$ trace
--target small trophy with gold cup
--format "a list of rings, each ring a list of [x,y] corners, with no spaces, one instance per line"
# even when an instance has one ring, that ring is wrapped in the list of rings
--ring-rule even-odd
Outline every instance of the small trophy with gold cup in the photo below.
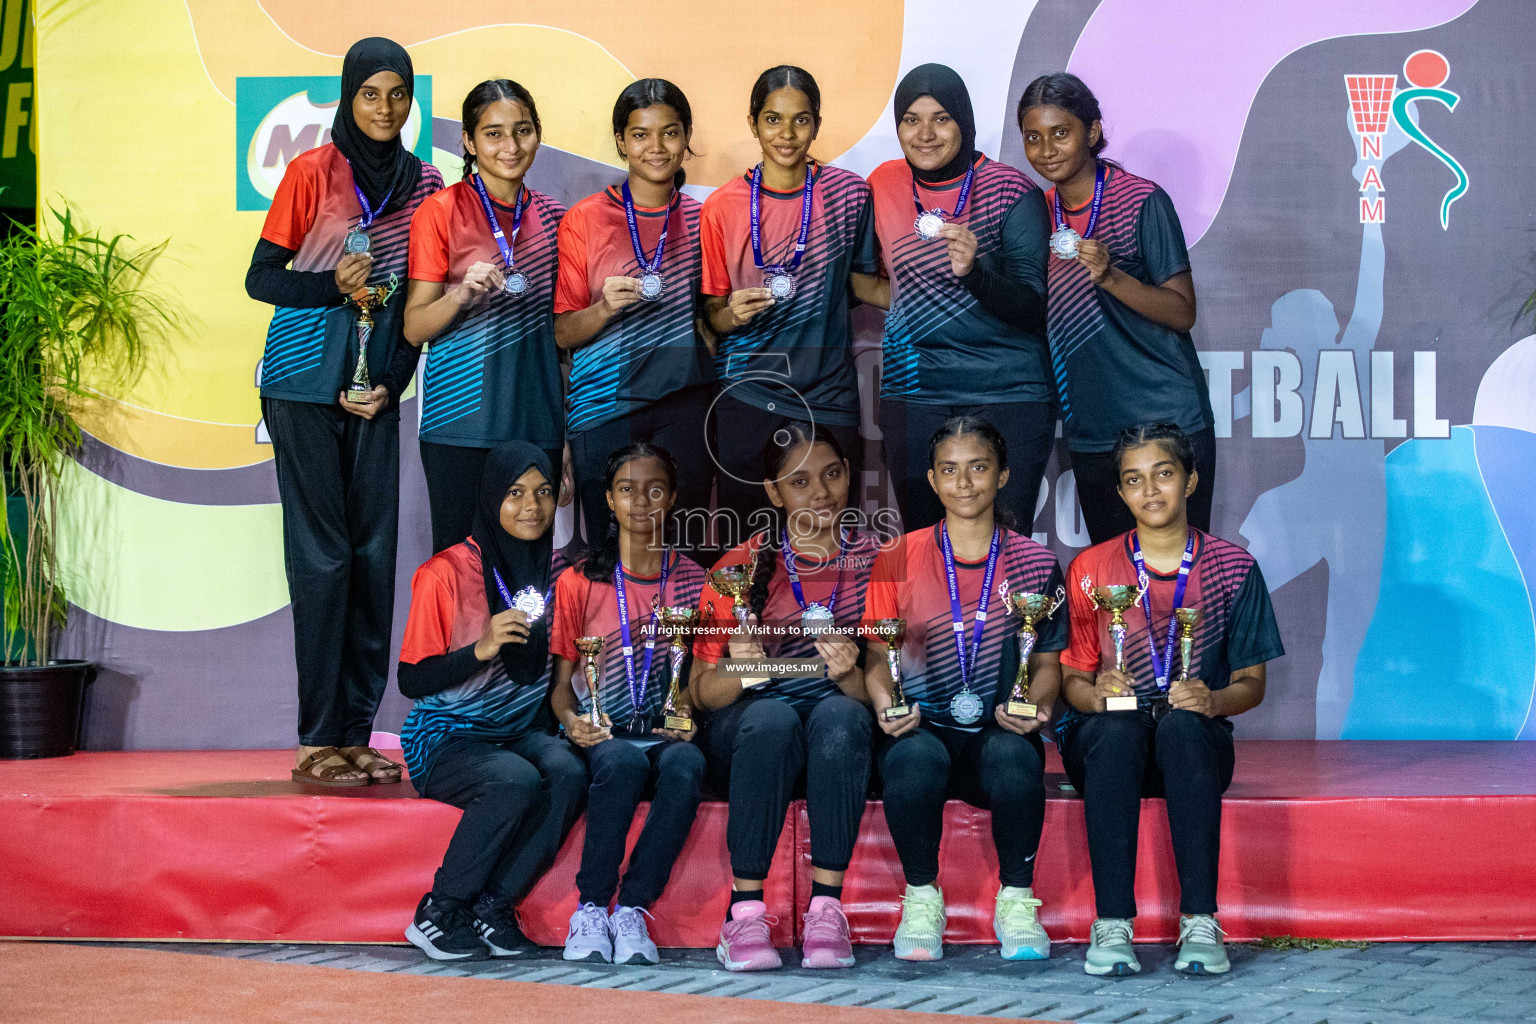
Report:
[[[1180,682],[1189,680],[1193,656],[1194,632],[1202,618],[1202,609],[1191,607],[1184,607],[1175,610],[1174,614],[1180,626],[1180,645],[1181,667]]]
[[[669,640],[669,688],[662,711],[664,729],[691,733],[693,726],[690,708],[680,707],[681,691],[681,672],[688,648],[688,640],[696,629],[699,613],[696,608],[676,606],[660,606],[657,611],[660,630]]]
[[[1125,672],[1124,647],[1127,629],[1124,619],[1124,611],[1139,604],[1145,594],[1145,588],[1135,585],[1095,586],[1090,577],[1085,576],[1080,582],[1081,589],[1097,609],[1110,611],[1111,615],[1110,633],[1115,646],[1115,669],[1121,673]],[[1137,710],[1139,705],[1136,695],[1114,697],[1106,697],[1105,711]]]
[[[358,356],[351,379],[346,388],[346,400],[351,403],[365,403],[371,400],[374,386],[368,369],[368,347],[374,325],[373,312],[385,304],[397,285],[396,279],[392,276],[389,285],[367,286],[359,289],[348,296],[348,301],[358,309],[356,328],[358,342]]]
[[[1006,704],[1006,714],[1022,718],[1035,718],[1038,712],[1037,705],[1029,700],[1028,661],[1038,639],[1036,624],[1054,614],[1065,602],[1065,589],[1059,586],[1055,595],[1015,591],[1011,591],[1008,579],[1004,579],[999,588],[999,595],[1012,614],[1018,618],[1019,664],[1014,684]]]
[[[887,665],[892,679],[892,703],[883,713],[884,720],[891,721],[908,716],[911,712],[902,683],[901,648],[906,632],[906,621],[901,618],[879,619],[871,629],[872,635],[886,646]]]
[[[709,572],[709,583],[717,593],[732,599],[732,609],[739,623],[744,627],[751,612],[745,599],[753,584],[754,567],[750,562],[722,567]]]
[[[604,728],[600,686],[601,665],[598,660],[605,645],[605,638],[600,636],[579,637],[575,642],[576,649],[585,659],[584,668],[590,699],[589,721],[592,726],[599,729]]]

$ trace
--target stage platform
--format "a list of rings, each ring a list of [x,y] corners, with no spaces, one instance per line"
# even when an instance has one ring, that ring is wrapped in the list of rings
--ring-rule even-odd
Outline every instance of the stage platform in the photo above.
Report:
[[[0,764],[0,936],[311,942],[397,942],[436,866],[459,814],[454,808],[417,798],[409,784],[351,789],[311,788],[289,781],[289,751],[85,753],[62,759]],[[1236,777],[1224,803],[1220,920],[1234,941],[1279,935],[1378,940],[1488,940],[1536,938],[1536,745],[1524,743],[1274,742],[1239,743]],[[724,844],[726,807],[706,801],[666,896],[654,907],[653,935],[662,946],[712,946],[725,911],[730,874]],[[1035,885],[1046,927],[1057,941],[1085,941],[1094,910],[1080,800],[1068,791],[1054,754],[1048,777],[1048,811]],[[996,872],[987,814],[953,802],[948,809],[940,883],[947,893],[950,943],[988,942]],[[879,804],[870,803],[844,896],[856,943],[888,943],[899,915],[900,874]],[[1170,939],[1176,930],[1177,890],[1162,801],[1148,800],[1144,808],[1138,883],[1138,939]],[[810,888],[809,839],[803,804],[791,806],[768,888],[777,944],[792,944]],[[584,830],[579,822],[554,865],[521,908],[530,937],[557,945],[576,901],[573,884]]]

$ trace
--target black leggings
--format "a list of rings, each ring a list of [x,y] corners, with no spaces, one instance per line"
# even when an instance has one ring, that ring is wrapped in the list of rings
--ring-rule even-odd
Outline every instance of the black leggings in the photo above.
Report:
[[[913,731],[887,742],[879,758],[885,815],[908,885],[930,885],[937,881],[945,799],[953,796],[990,811],[1002,885],[1024,887],[1032,886],[1035,859],[1043,828],[1045,805],[1043,744],[1038,734],[1018,735],[991,724],[974,734],[923,722]]]
[[[813,868],[843,872],[848,866],[867,797],[873,724],[868,708],[845,694],[833,694],[802,710],[774,697],[744,698],[710,715],[702,741],[709,756],[709,779],[712,790],[729,795],[727,842],[734,877],[751,880],[766,880],[784,824],[787,807],[799,788],[807,798]]]
[[[1070,457],[1079,502],[1091,543],[1098,544],[1124,534],[1137,526],[1134,517],[1118,493],[1118,472],[1110,452],[1087,453],[1072,451]],[[1216,475],[1215,436],[1213,428],[1207,428],[1191,435],[1199,481],[1187,504],[1188,521],[1191,525],[1206,532],[1210,531]]]
[[[475,739],[448,739],[434,760],[421,794],[464,810],[433,883],[433,899],[471,903],[483,893],[519,901],[548,867],[579,813],[586,790],[587,769],[563,739],[543,733],[531,733],[501,744]]]
[[[1106,712],[1090,716],[1070,729],[1063,747],[1063,761],[1069,779],[1083,797],[1098,917],[1127,919],[1135,917],[1134,882],[1141,801],[1144,796],[1164,796],[1181,892],[1180,908],[1182,914],[1215,914],[1222,796],[1231,781],[1235,762],[1230,723],[1183,710],[1172,710],[1157,725],[1146,711]],[[1175,786],[1165,787],[1164,779],[1176,780]]]
[[[587,799],[587,824],[581,864],[576,881],[581,902],[607,908],[617,888],[619,905],[647,909],[661,894],[692,827],[700,799],[705,757],[694,743],[668,740],[646,746],[621,738],[614,738],[586,748],[575,747],[585,758],[592,776]],[[619,871],[624,859],[630,827],[637,806],[649,793],[651,806],[620,886]]]
[[[428,491],[432,533],[432,547],[434,554],[463,541],[471,530],[480,476],[490,449],[441,444],[419,440],[420,454]],[[544,450],[556,476],[554,483],[558,488],[563,462],[563,446]]]

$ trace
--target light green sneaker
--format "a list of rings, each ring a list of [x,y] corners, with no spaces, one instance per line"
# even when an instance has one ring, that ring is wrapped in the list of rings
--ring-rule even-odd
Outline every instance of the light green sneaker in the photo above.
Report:
[[[1222,974],[1230,971],[1230,964],[1224,946],[1224,933],[1212,915],[1187,915],[1180,918],[1179,948],[1175,966],[1176,970],[1190,974]]]
[[[1034,897],[1031,888],[1004,886],[998,891],[994,917],[994,933],[1001,947],[1001,957],[1006,960],[1048,960],[1050,953],[1050,938],[1037,918],[1037,910],[1043,903]]]
[[[1085,972],[1090,975],[1128,976],[1139,972],[1141,967],[1133,948],[1133,927],[1130,919],[1101,919],[1093,921],[1090,944],[1085,961]]]
[[[913,961],[938,961],[943,957],[942,938],[947,919],[942,890],[933,885],[917,886],[907,885],[903,900],[902,918],[894,938],[894,954],[899,959]]]

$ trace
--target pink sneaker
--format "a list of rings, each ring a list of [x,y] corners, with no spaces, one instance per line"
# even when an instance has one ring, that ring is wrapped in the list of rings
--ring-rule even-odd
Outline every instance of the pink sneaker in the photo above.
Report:
[[[732,908],[731,920],[723,925],[717,947],[717,959],[728,971],[750,971],[776,969],[782,966],[782,961],[771,940],[765,902],[758,900],[739,902]]]
[[[849,926],[838,899],[827,896],[816,896],[812,900],[803,922],[804,931],[802,968],[851,968],[855,963],[849,935]]]

